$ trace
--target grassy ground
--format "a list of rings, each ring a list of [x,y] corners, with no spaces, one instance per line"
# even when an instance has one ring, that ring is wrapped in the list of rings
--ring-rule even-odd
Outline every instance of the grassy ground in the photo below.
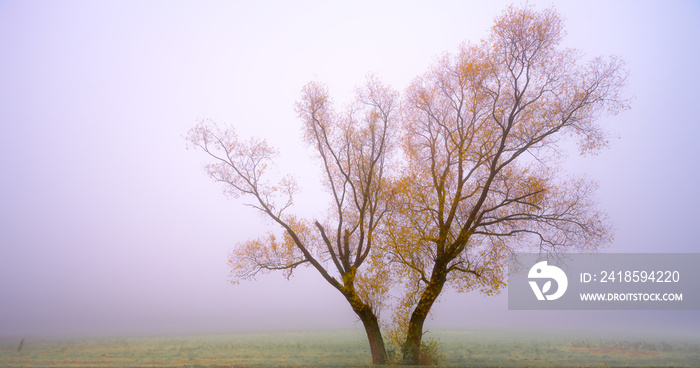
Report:
[[[348,367],[369,365],[371,361],[368,347],[362,331],[341,331],[337,332],[260,333],[220,336],[127,338],[68,340],[25,340],[19,352],[19,341],[4,340],[0,344],[0,366],[7,367],[178,367],[301,366],[307,367],[338,366]],[[473,367],[700,367],[700,340],[694,339],[617,338],[575,334],[545,334],[502,332],[456,331],[439,331],[429,335],[440,341],[443,366]]]

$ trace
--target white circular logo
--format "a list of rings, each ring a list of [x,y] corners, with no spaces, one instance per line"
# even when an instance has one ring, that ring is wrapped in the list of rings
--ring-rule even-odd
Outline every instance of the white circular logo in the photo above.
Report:
[[[568,280],[566,274],[558,267],[548,265],[546,260],[535,264],[530,270],[528,274],[528,279],[550,279],[544,283],[541,288],[536,281],[528,281],[538,300],[555,300],[560,298],[566,291],[568,284]],[[551,294],[547,294],[552,288],[552,279],[556,282],[557,286],[555,292]]]

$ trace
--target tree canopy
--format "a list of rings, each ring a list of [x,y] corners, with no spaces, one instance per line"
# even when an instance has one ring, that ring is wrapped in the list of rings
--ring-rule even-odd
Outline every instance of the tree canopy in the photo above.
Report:
[[[608,144],[606,133],[599,123],[601,115],[618,113],[629,106],[621,94],[627,74],[619,58],[596,58],[584,64],[580,52],[558,46],[564,35],[562,18],[552,9],[537,11],[528,6],[508,8],[496,19],[489,35],[479,43],[464,43],[455,54],[446,54],[410,84],[402,97],[374,77],[369,77],[351,105],[340,114],[333,108],[327,87],[313,81],[304,87],[296,111],[303,124],[303,140],[314,149],[331,202],[328,216],[306,220],[287,213],[299,188],[293,178],[287,176],[271,182],[269,168],[277,152],[260,139],[240,140],[232,129],[221,130],[210,122],[202,122],[189,132],[188,142],[212,156],[206,172],[216,181],[224,183],[231,195],[252,198],[248,205],[268,216],[284,231],[241,243],[228,259],[235,280],[248,279],[261,272],[280,270],[289,276],[297,266],[309,265],[345,297],[367,331],[374,364],[387,363],[387,354],[379,322],[379,311],[388,308],[395,311],[389,336],[401,345],[404,364],[422,363],[421,346],[424,322],[446,286],[461,292],[478,291],[490,295],[504,289],[507,256],[515,251],[532,250],[540,252],[593,251],[611,241],[612,233],[605,214],[596,207],[593,196],[597,185],[593,181],[566,175],[561,169],[562,143],[571,136],[578,142],[581,154],[594,153]]]

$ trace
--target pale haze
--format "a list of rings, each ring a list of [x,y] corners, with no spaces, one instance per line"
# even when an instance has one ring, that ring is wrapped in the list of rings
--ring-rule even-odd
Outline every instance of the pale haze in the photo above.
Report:
[[[277,170],[295,174],[303,190],[293,211],[309,218],[325,216],[326,201],[311,150],[302,145],[300,123],[293,109],[304,84],[312,80],[326,83],[337,105],[342,107],[370,72],[400,92],[444,52],[454,52],[463,41],[477,42],[487,35],[494,19],[511,2],[501,1],[292,2],[96,1],[0,1],[0,337],[201,334],[283,330],[362,329],[343,297],[311,270],[303,270],[288,281],[280,274],[272,274],[231,286],[226,256],[237,243],[263,234],[276,226],[244,204],[245,200],[225,197],[222,186],[210,180],[202,169],[207,157],[200,151],[186,149],[184,134],[202,118],[237,127],[239,135],[262,137],[281,150]],[[631,72],[624,94],[632,99],[631,110],[600,120],[613,137],[610,146],[596,156],[580,158],[574,150],[564,164],[568,171],[598,181],[598,207],[608,213],[615,230],[615,241],[604,252],[698,252],[700,215],[700,122],[697,111],[700,100],[700,5],[698,1],[561,1],[554,5],[566,20],[564,46],[578,48],[586,58],[618,54]],[[530,329],[612,331],[648,331],[699,336],[700,311],[508,311],[506,293],[493,297],[447,292],[436,307],[427,329]],[[538,10],[552,3],[533,1]]]

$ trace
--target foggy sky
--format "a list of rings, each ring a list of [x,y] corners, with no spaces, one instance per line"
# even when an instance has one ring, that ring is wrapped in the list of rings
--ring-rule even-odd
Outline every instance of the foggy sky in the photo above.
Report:
[[[400,92],[444,52],[454,52],[462,41],[478,42],[509,1],[343,2],[0,1],[0,336],[195,334],[288,329],[362,328],[343,298],[312,271],[303,271],[289,281],[277,273],[235,286],[228,284],[227,254],[238,242],[261,235],[274,225],[239,201],[230,199],[204,174],[202,152],[185,149],[184,134],[202,117],[235,126],[241,136],[258,135],[280,149],[279,171],[294,173],[304,190],[294,210],[305,217],[322,216],[326,207],[310,152],[301,145],[300,123],[292,109],[304,84],[314,79],[328,84],[336,104],[342,107],[370,71]],[[700,4],[696,1],[658,1],[557,1],[556,8],[566,18],[564,46],[579,48],[586,57],[621,55],[631,73],[625,95],[634,97],[631,110],[601,121],[618,138],[597,156],[580,158],[573,152],[566,164],[567,170],[599,181],[598,205],[609,214],[617,232],[609,252],[698,252],[700,128],[697,111],[700,94]],[[552,312],[508,311],[505,295],[489,298],[448,293],[436,307],[428,328],[524,328],[625,330],[629,328],[697,334],[700,318],[699,311],[605,312],[556,311]],[[550,3],[535,1],[538,10]]]

